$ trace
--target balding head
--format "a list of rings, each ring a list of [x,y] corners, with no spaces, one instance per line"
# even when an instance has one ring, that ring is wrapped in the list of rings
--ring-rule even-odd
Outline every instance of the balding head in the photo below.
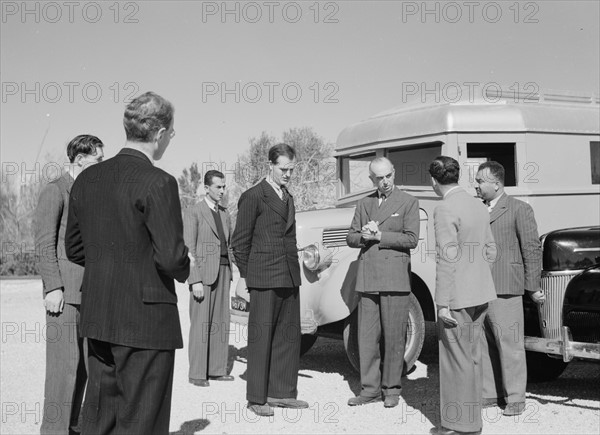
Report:
[[[372,180],[373,184],[382,194],[389,195],[394,187],[394,182],[395,170],[390,160],[384,157],[379,157],[372,160],[369,166],[370,179]]]

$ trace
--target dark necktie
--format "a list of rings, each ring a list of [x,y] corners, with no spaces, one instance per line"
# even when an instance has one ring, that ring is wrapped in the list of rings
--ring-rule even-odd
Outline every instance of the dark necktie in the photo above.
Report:
[[[379,203],[379,207],[382,207],[386,199],[386,195],[385,194],[381,194],[380,196],[381,202]]]
[[[289,198],[290,195],[286,187],[282,186],[281,185],[282,194],[282,198],[283,202],[287,205]]]

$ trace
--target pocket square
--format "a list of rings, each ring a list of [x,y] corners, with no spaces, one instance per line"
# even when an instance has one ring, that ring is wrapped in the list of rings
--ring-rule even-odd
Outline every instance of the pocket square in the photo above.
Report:
[[[397,213],[395,213],[390,216],[392,217],[397,217],[400,215]]]

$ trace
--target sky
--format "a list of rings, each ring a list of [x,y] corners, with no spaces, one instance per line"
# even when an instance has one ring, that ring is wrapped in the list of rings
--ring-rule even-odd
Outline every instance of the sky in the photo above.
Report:
[[[421,100],[444,99],[444,91],[456,84],[469,83],[475,95],[485,87],[499,85],[527,91],[565,90],[588,95],[600,92],[600,10],[598,1],[482,1],[466,2],[360,1],[269,1],[259,2],[141,1],[120,2],[114,1],[31,2],[2,1],[0,72],[2,87],[0,122],[0,145],[3,176],[18,169],[31,171],[48,158],[62,162],[67,143],[78,134],[96,134],[105,144],[105,157],[114,156],[126,141],[121,119],[126,102],[150,89],[174,103],[176,136],[158,166],[177,177],[194,161],[202,168],[213,168],[214,161],[225,173],[249,146],[249,139],[264,132],[280,138],[283,131],[295,127],[311,127],[328,142],[334,143],[342,128],[394,107]]]

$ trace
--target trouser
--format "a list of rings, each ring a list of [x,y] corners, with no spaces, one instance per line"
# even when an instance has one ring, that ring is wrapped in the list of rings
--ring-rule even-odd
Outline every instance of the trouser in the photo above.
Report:
[[[299,365],[301,336],[300,321],[300,311],[298,287],[293,288],[261,289],[250,289],[250,309],[248,325],[248,337],[247,400],[254,403],[265,404],[267,397],[278,398],[297,398],[297,384]]]
[[[524,402],[527,379],[527,372],[524,342],[524,324],[523,301],[522,296],[512,295],[499,295],[497,299],[490,301],[488,310],[484,323],[484,335],[482,343],[483,389],[483,397],[489,399],[497,399],[500,404],[507,403]]]
[[[138,349],[88,338],[89,352],[89,380],[84,402],[82,435],[116,434],[168,434],[169,428],[175,350]]]
[[[401,379],[404,362],[405,344],[408,318],[409,292],[383,292],[379,293],[361,293],[358,309],[358,341],[362,390],[360,394],[366,397],[372,397],[379,396],[383,391],[383,395],[399,395],[401,390]],[[383,335],[384,346],[383,365],[381,369],[380,341]]]
[[[221,376],[227,374],[230,314],[229,305],[230,296],[231,270],[228,265],[220,265],[218,278],[213,285],[204,285],[204,299],[200,301],[196,300],[190,290],[189,313],[190,317],[189,352],[189,380],[205,380],[212,376]]]
[[[79,305],[65,303],[62,313],[55,315],[46,314],[46,371],[43,415],[42,424],[40,430],[41,434],[68,434],[70,430],[79,431],[80,427],[81,408],[87,377],[87,371],[85,366],[87,350],[86,340],[78,336],[79,312]]]
[[[482,427],[481,406],[482,394],[481,338],[483,331],[483,323],[487,309],[487,304],[456,310],[451,310],[451,315],[458,321],[458,326],[452,327],[447,326],[438,318],[439,362],[440,376],[440,401],[441,425],[446,428],[458,431],[467,432],[479,431]]]

